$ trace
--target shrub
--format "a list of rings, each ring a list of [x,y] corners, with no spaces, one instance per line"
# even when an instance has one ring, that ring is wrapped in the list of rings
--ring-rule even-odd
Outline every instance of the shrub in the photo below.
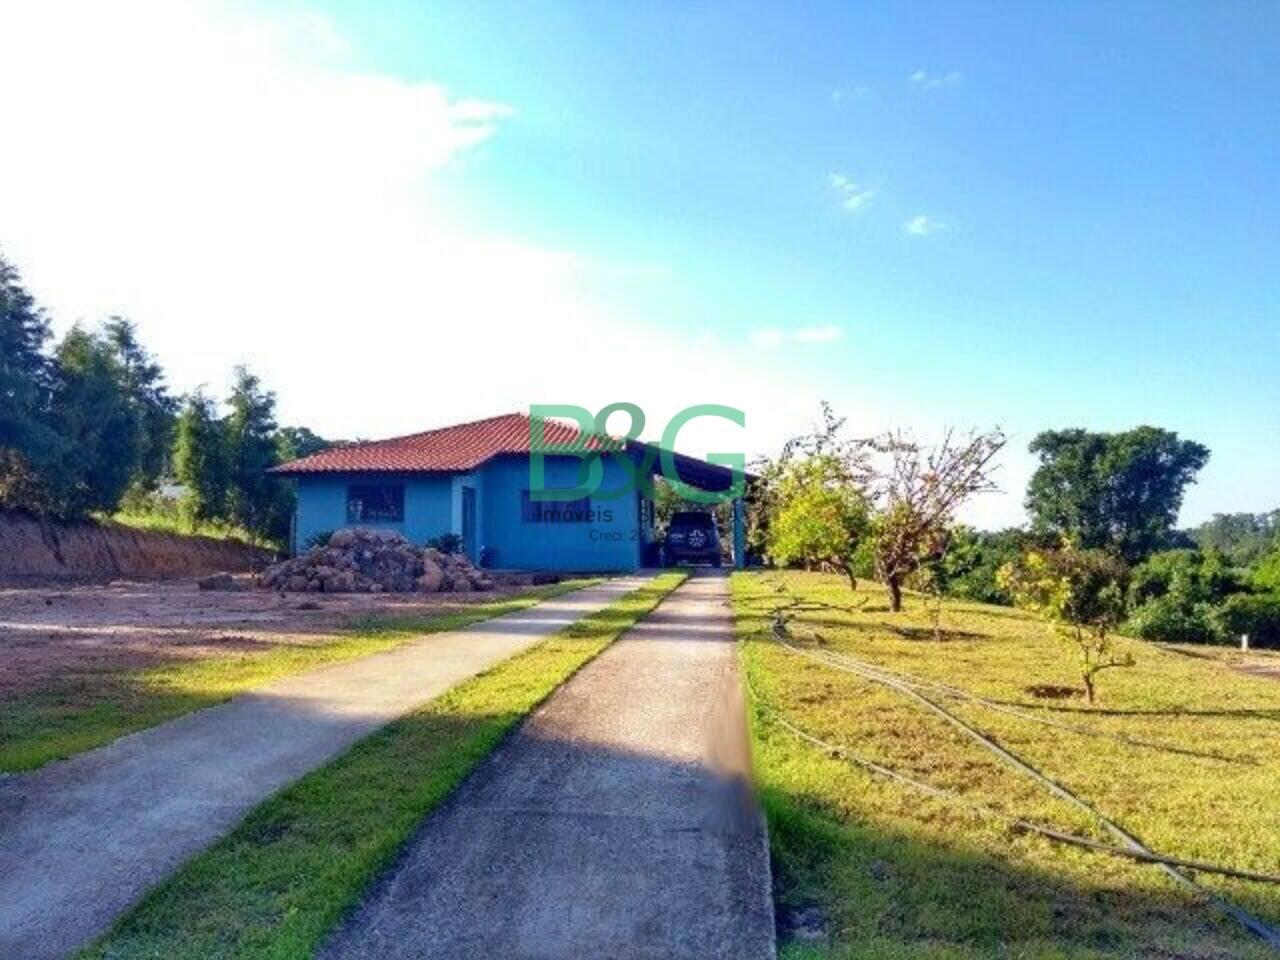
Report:
[[[1134,610],[1124,628],[1125,632],[1146,640],[1176,643],[1219,643],[1230,639],[1224,634],[1215,607],[1206,603],[1186,603],[1180,597],[1170,594],[1146,602]]]
[[[950,532],[946,553],[937,565],[940,588],[945,595],[961,599],[1008,606],[1013,604],[1013,598],[998,582],[998,573],[1005,564],[1018,562],[1026,548],[1033,545],[1029,536],[1021,530],[1011,529],[998,532],[977,531],[964,526],[955,526]]]
[[[1247,595],[1242,594],[1229,597],[1216,612],[1220,628],[1228,639],[1238,638],[1242,634],[1248,634],[1251,646],[1266,647],[1280,647],[1280,594]]]
[[[1253,570],[1252,581],[1254,588],[1261,592],[1280,593],[1280,544],[1275,549],[1263,558]]]
[[[1223,555],[1211,549],[1206,551],[1194,550],[1172,550],[1153,554],[1133,570],[1129,588],[1130,603],[1136,606],[1170,595],[1178,597],[1186,607],[1201,603],[1217,603],[1232,594],[1244,591],[1246,587],[1241,578],[1227,563]]]

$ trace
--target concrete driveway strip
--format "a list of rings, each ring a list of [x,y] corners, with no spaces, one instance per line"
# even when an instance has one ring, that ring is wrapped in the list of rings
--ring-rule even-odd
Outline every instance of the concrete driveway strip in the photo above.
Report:
[[[627,577],[563,595],[530,608],[455,631],[428,636],[380,654],[286,678],[229,701],[121,739],[105,747],[27,774],[0,778],[0,958],[38,959],[63,957],[97,935],[153,885],[229,829],[260,801],[328,760],[373,730],[640,586],[646,577]]]
[[[422,958],[532,960],[719,958],[753,960],[775,956],[767,837],[750,785],[748,741],[725,578],[712,575],[694,577],[554,694],[426,821],[395,863],[320,952],[324,960]]]

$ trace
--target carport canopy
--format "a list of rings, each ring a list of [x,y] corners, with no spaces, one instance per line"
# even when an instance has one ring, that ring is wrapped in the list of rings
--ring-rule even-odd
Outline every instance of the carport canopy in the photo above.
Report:
[[[668,450],[666,453],[673,463],[677,477],[683,482],[700,490],[715,493],[732,490],[736,479],[742,478],[744,490],[759,477],[745,471],[721,464],[712,463],[695,457]],[[733,499],[733,552],[735,568],[742,569],[745,565],[745,510],[742,494]],[[655,444],[633,441],[628,443],[628,450],[643,462],[644,457],[652,458],[652,476],[663,476],[663,450]]]

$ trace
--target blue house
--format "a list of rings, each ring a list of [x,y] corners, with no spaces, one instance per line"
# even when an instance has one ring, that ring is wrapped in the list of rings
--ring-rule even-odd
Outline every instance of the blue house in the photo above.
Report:
[[[535,480],[531,472],[532,422],[525,414],[511,414],[396,438],[330,448],[274,468],[273,473],[297,480],[297,504],[293,536],[295,551],[318,534],[349,526],[393,528],[419,544],[447,533],[458,535],[469,558],[504,570],[631,571],[653,561],[654,506],[632,475],[654,451],[649,445],[581,434],[576,427],[553,420],[543,421],[544,451],[602,449],[603,479],[596,494],[579,500],[544,500],[534,496]],[[730,468],[675,453],[673,461],[681,481],[708,491],[729,491],[734,477]],[[544,488],[570,490],[580,483],[581,458],[572,454],[543,452]],[[743,556],[743,507],[739,499],[734,504],[734,559],[740,567]],[[618,461],[625,456],[632,467]]]

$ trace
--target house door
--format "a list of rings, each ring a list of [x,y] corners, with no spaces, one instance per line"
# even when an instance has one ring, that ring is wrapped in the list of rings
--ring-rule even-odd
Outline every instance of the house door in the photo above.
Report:
[[[472,560],[476,560],[476,507],[475,488],[464,486],[461,491],[462,501],[462,531],[463,549],[466,556]]]

